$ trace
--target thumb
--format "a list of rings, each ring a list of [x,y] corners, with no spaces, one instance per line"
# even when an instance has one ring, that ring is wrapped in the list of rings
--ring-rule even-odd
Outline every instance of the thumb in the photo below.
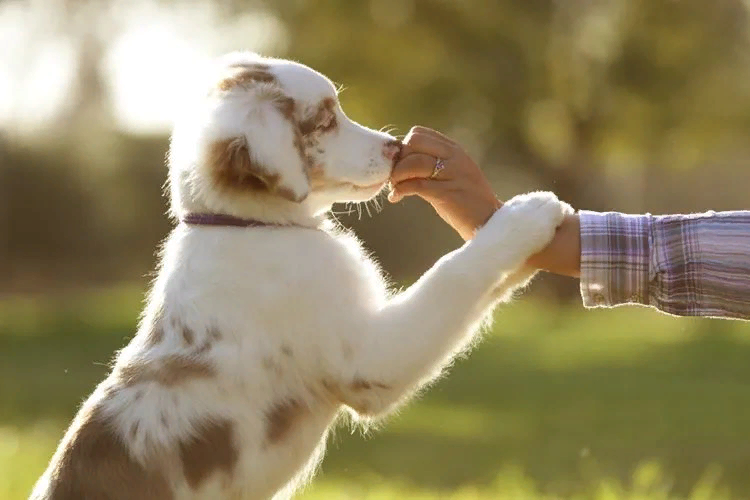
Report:
[[[413,178],[395,184],[388,195],[388,200],[392,203],[396,203],[405,197],[414,195],[418,195],[428,201],[438,198],[442,188],[439,182],[425,178]]]

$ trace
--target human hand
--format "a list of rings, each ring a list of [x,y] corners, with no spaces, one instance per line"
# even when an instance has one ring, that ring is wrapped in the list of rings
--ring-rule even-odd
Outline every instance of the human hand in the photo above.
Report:
[[[401,159],[395,166],[391,178],[392,189],[388,197],[389,201],[396,203],[406,196],[417,195],[429,202],[441,218],[457,231],[464,240],[472,239],[477,229],[484,225],[502,204],[495,195],[489,183],[479,167],[457,143],[439,132],[423,127],[416,126],[412,128],[405,138]],[[438,158],[442,159],[444,168],[433,175]]]
[[[406,196],[417,195],[429,202],[441,218],[457,231],[464,240],[472,239],[478,228],[482,227],[503,203],[497,199],[489,183],[481,170],[456,142],[434,130],[418,126],[412,128],[405,138],[401,159],[394,168],[391,178],[392,191],[389,195],[389,201],[396,203]],[[578,215],[569,213],[565,218],[552,241],[547,247],[530,258],[526,265],[567,276],[578,277],[580,273],[580,231]],[[432,178],[438,158],[442,158],[444,167]]]

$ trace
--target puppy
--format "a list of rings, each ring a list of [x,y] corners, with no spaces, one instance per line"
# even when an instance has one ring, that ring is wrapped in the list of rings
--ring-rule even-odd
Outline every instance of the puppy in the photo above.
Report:
[[[325,219],[333,203],[368,201],[385,187],[401,146],[392,136],[363,127],[348,118],[338,103],[336,89],[327,77],[301,64],[237,51],[220,58],[203,94],[189,104],[173,130],[168,163],[173,215],[179,222],[164,244],[157,273],[135,337],[117,355],[111,372],[84,402],[31,495],[36,500],[194,500],[288,498],[313,475],[323,455],[327,434],[342,410],[364,423],[389,414],[436,378],[458,353],[468,349],[493,306],[534,275],[523,262],[546,245],[570,208],[548,192],[516,196],[499,210],[470,242],[443,257],[412,286],[401,292],[390,290],[379,269],[354,236]]]

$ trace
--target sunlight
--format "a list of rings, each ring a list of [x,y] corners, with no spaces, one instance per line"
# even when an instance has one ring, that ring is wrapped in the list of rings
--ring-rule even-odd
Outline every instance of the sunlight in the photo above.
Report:
[[[213,2],[167,5],[147,1],[113,2],[106,18],[99,18],[99,31],[106,32],[108,47],[101,67],[110,97],[117,128],[137,133],[167,133],[187,94],[201,78],[213,58],[222,53],[237,49],[272,52],[284,49],[285,37],[284,28],[278,19],[263,11],[225,16]],[[71,92],[75,88],[77,63],[76,31],[65,33],[61,23],[55,24],[49,9],[18,1],[0,4],[0,42],[4,48],[0,56],[0,64],[6,70],[0,73],[0,128],[25,133],[33,133],[47,124],[76,99]]]
[[[222,19],[214,3],[208,3],[166,7],[147,2],[135,8],[128,4],[128,20],[122,35],[116,38],[105,62],[117,121],[120,128],[141,133],[159,133],[169,130],[173,119],[189,95],[202,80],[214,57],[224,52],[239,49],[260,51],[274,50],[284,43],[283,27],[277,19],[262,12],[238,15],[228,20]]]
[[[61,36],[49,35],[40,40],[39,33],[44,32],[44,27],[32,22],[33,11],[20,2],[11,2],[0,5],[0,46],[5,47],[0,53],[0,65],[5,71],[0,72],[0,127],[12,127],[20,131],[38,128],[63,109],[75,69],[75,51],[70,41]]]
[[[123,128],[145,132],[157,132],[169,127],[173,116],[182,101],[186,88],[185,83],[193,81],[207,68],[210,57],[206,52],[178,35],[165,19],[149,19],[149,23],[126,33],[114,43],[106,62],[116,118]]]

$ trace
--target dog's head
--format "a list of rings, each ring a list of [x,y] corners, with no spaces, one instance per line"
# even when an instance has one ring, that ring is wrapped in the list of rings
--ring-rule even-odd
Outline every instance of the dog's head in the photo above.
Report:
[[[260,207],[266,213],[277,211],[316,213],[329,208],[334,202],[365,201],[375,196],[388,181],[394,162],[400,151],[400,143],[390,135],[367,128],[349,119],[341,108],[335,87],[327,77],[306,66],[292,61],[264,58],[252,53],[234,52],[219,59],[215,73],[210,75],[208,91],[183,119],[176,121],[170,149],[170,177],[174,210],[177,215],[188,210],[207,210],[254,216]]]

